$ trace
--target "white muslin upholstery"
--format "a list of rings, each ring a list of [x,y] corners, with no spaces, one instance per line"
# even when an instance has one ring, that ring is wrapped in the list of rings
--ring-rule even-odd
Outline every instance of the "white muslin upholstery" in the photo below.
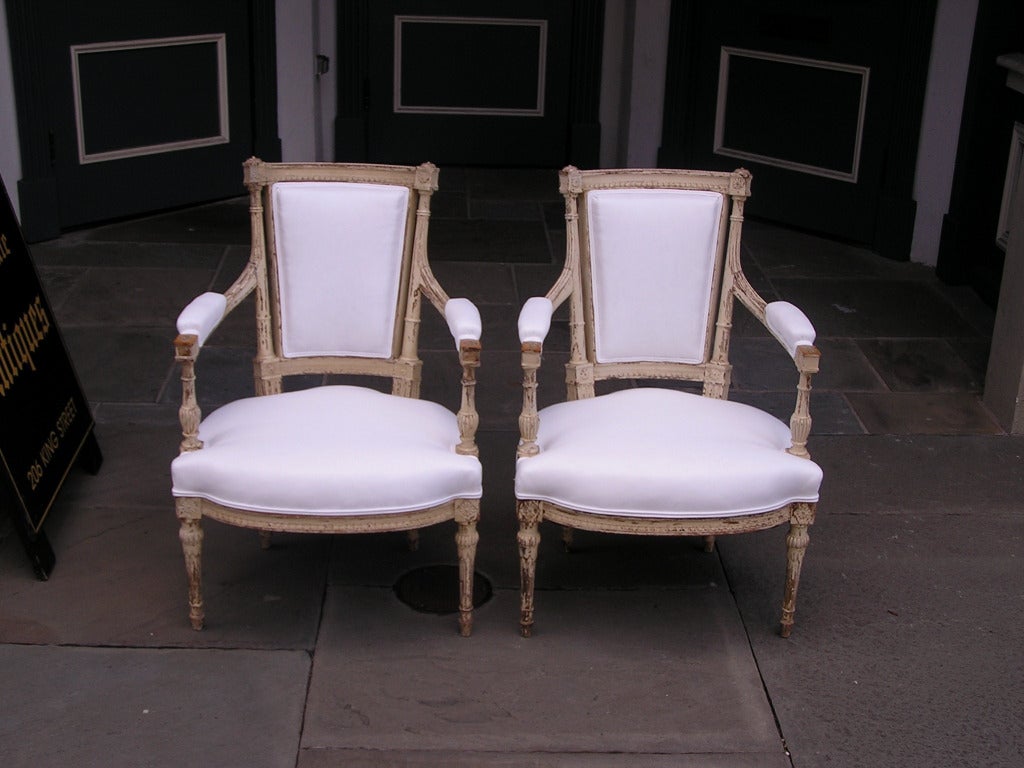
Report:
[[[712,282],[715,274],[722,201],[721,194],[700,191],[661,189],[613,189],[586,192],[592,270],[596,357],[598,362],[650,361],[700,363],[704,358],[708,329]]]
[[[542,500],[585,512],[623,516],[679,518],[727,517],[775,510],[793,502],[816,502],[823,473],[813,461],[786,453],[791,435],[789,427],[772,416],[750,406],[671,390],[642,388],[557,404],[539,411],[538,455],[517,459],[515,490],[517,498]]]
[[[815,339],[815,330],[811,322],[799,308],[788,302],[782,301],[768,303],[765,310],[765,323],[772,335],[784,346],[791,357],[795,357],[798,347],[805,345],[813,346]]]
[[[518,324],[519,337],[521,342],[532,342],[543,343],[549,331],[554,310],[552,302],[544,297],[532,297],[526,301],[519,315]]]
[[[199,345],[202,346],[213,331],[224,317],[227,304],[226,298],[222,293],[206,292],[192,300],[182,311],[179,315],[176,325],[179,334],[193,334],[197,336]]]
[[[385,358],[392,353],[409,191],[406,187],[373,184],[317,182],[277,182],[272,189],[282,324],[282,344],[285,357],[344,355]]]
[[[454,339],[457,347],[462,340],[481,340],[482,324],[480,313],[476,306],[469,300],[465,298],[455,298],[447,300],[444,311],[445,318]]]
[[[200,424],[199,437],[205,444],[201,450],[181,453],[172,463],[173,495],[180,497],[200,497],[229,507],[261,512],[332,516],[394,513],[432,507],[458,498],[481,498],[481,466],[476,457],[454,452],[460,438],[455,415],[437,403],[388,395],[356,386],[330,386],[236,401],[213,412]]]

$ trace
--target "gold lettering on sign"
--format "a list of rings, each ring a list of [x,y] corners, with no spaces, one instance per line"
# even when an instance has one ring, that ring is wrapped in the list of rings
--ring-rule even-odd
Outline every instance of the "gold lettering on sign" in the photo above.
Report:
[[[47,467],[57,453],[63,438],[74,421],[77,414],[77,409],[73,397],[66,404],[56,420],[55,426],[44,439],[38,453],[38,457],[33,462],[26,473],[26,477],[33,492],[43,477]]]
[[[7,240],[7,235],[4,233],[0,233],[0,265],[10,256],[12,252]]]
[[[6,323],[0,324],[0,396],[5,396],[17,377],[27,365],[34,372],[36,367],[33,356],[51,328],[51,321],[43,305],[41,295],[37,295],[34,301],[10,328]]]

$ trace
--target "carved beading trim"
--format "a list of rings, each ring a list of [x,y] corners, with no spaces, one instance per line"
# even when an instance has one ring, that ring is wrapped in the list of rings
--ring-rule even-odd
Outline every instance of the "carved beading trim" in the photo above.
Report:
[[[197,499],[203,516],[234,526],[258,530],[277,532],[338,534],[405,531],[424,527],[455,519],[457,500],[423,510],[367,515],[317,515],[269,513],[230,508],[205,499]]]
[[[749,532],[767,529],[790,522],[794,507],[801,505],[787,505],[778,509],[756,514],[727,517],[681,518],[660,518],[596,514],[576,511],[547,502],[537,502],[540,506],[543,519],[572,528],[598,532],[637,535],[676,536],[715,536]]]

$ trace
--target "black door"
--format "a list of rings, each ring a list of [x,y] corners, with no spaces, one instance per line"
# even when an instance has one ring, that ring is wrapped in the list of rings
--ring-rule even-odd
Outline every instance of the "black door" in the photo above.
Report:
[[[244,193],[240,164],[257,149],[254,122],[255,85],[253,33],[257,3],[211,3],[200,0],[95,0],[87,4],[56,0],[8,1],[23,157],[22,216],[26,231],[42,230],[51,235],[68,227]],[[268,94],[273,105],[277,93]]]
[[[597,121],[603,5],[600,0],[376,0],[339,5],[339,116],[336,132],[337,159],[408,163],[429,160],[442,165],[484,165],[558,167],[571,160],[585,164],[595,163],[599,138]]]
[[[747,210],[750,214],[868,244],[894,258],[908,258],[915,214],[912,187],[934,12],[934,0],[850,0],[846,2],[805,3],[798,0],[735,0],[729,3],[674,2],[662,164],[727,169],[743,166],[754,172],[754,193]]]

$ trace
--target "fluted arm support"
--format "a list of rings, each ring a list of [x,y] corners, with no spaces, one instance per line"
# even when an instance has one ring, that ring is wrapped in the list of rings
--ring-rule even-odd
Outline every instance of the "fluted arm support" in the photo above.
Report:
[[[521,457],[536,455],[540,450],[536,442],[539,425],[539,420],[537,406],[537,371],[541,365],[542,346],[540,342],[525,341],[521,343],[522,355],[523,381],[523,401],[522,410],[519,418],[520,438],[517,455]]]
[[[479,340],[466,339],[459,342],[459,352],[460,362],[463,371],[461,403],[457,418],[460,434],[460,443],[456,449],[457,453],[478,456],[479,451],[475,441],[475,437],[479,424],[479,417],[475,404],[476,370],[480,364],[481,344]]]
[[[175,359],[181,366],[182,399],[179,414],[183,437],[180,447],[180,451],[192,451],[202,447],[202,443],[198,438],[198,428],[201,418],[196,392],[195,362],[203,345],[227,314],[239,304],[255,287],[255,273],[250,263],[225,294],[207,292],[195,298],[180,313],[176,322],[178,334],[174,341]]]
[[[174,341],[175,351],[175,359],[181,366],[182,395],[179,416],[183,437],[179,447],[182,452],[197,450],[202,447],[202,443],[198,438],[198,429],[201,418],[201,413],[197,400],[195,382],[195,363],[200,347],[199,337],[194,334],[179,334]]]
[[[812,345],[802,345],[797,347],[794,359],[799,373],[796,404],[795,409],[790,421],[792,446],[788,449],[790,453],[806,458],[810,458],[806,445],[810,431],[812,420],[810,415],[809,408],[812,375],[819,371],[820,351]]]

